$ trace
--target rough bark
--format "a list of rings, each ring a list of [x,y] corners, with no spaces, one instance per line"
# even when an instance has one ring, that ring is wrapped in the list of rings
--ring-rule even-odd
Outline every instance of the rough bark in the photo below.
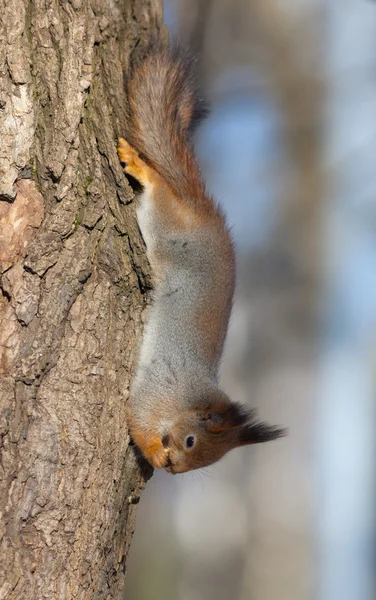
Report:
[[[0,599],[119,599],[122,594],[128,549],[134,525],[136,503],[150,471],[129,446],[125,409],[137,343],[142,327],[142,313],[150,284],[148,265],[135,219],[132,191],[125,178],[116,154],[116,141],[126,117],[122,68],[126,71],[132,49],[146,41],[151,31],[161,27],[160,0],[0,0],[0,378]]]

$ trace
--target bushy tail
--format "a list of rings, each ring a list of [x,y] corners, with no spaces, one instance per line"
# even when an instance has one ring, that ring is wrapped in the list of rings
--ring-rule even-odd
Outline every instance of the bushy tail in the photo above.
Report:
[[[136,149],[142,158],[164,178],[178,195],[188,197],[194,200],[205,192],[191,144],[192,132],[195,126],[206,114],[207,108],[198,91],[194,60],[186,51],[176,46],[153,42],[132,66],[130,74],[125,84],[129,107],[129,116],[124,137],[132,147]]]

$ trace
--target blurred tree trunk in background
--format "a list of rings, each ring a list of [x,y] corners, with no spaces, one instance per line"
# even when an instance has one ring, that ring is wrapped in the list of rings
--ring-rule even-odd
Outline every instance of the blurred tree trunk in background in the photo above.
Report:
[[[281,220],[275,238],[276,253],[280,256],[281,252],[300,272],[302,285],[307,286],[307,294],[302,295],[305,317],[311,322],[312,315],[316,313],[316,294],[311,292],[316,285],[319,254],[317,250],[319,221],[321,212],[324,185],[322,147],[322,126],[324,91],[323,57],[321,40],[324,19],[323,6],[320,1],[315,1],[310,8],[309,3],[302,8],[280,3],[276,0],[220,0],[214,3],[210,0],[184,0],[175,6],[178,15],[179,29],[184,37],[188,35],[192,45],[199,54],[204,84],[216,101],[213,85],[226,71],[239,64],[250,67],[262,75],[261,92],[272,97],[280,113],[282,143],[291,165],[290,174],[281,183],[278,204],[278,211]],[[243,89],[251,93],[259,93],[250,77],[249,82],[242,82]]]
[[[125,117],[122,66],[127,70],[130,54],[137,44],[147,41],[150,32],[161,27],[161,3],[157,0],[73,0],[69,2],[11,0],[2,3],[0,19],[0,366],[0,483],[0,599],[120,599],[123,590],[126,558],[134,526],[135,506],[150,470],[141,471],[129,443],[125,418],[125,406],[149,280],[147,263],[132,204],[133,193],[126,182],[115,150]]]
[[[289,435],[280,447],[278,457],[268,460],[272,448],[255,449],[249,469],[249,544],[243,567],[243,581],[237,582],[238,592],[233,595],[240,599],[270,600],[277,597],[281,600],[311,598],[315,558],[313,522],[315,501],[312,484],[315,476],[312,452],[315,416],[317,409],[317,350],[319,342],[318,299],[321,290],[323,237],[321,230],[323,202],[326,192],[325,187],[322,126],[325,88],[324,62],[322,57],[323,7],[322,2],[287,3],[276,0],[217,0],[184,0],[176,7],[179,30],[188,32],[201,55],[202,80],[214,103],[225,100],[221,94],[232,82],[239,85],[239,97],[247,95],[251,106],[252,96],[266,99],[276,109],[279,129],[276,149],[284,159],[268,177],[277,178],[275,203],[276,227],[269,241],[239,264],[238,297],[250,299],[249,312],[248,348],[240,358],[242,366],[234,367],[236,386],[244,389],[266,419],[290,425]],[[285,493],[281,499],[269,486],[271,482]],[[234,97],[238,91],[227,89],[228,96]],[[233,74],[239,66],[241,75],[237,79]],[[280,478],[282,473],[289,476],[288,483]],[[243,474],[243,485],[247,489],[247,477]]]

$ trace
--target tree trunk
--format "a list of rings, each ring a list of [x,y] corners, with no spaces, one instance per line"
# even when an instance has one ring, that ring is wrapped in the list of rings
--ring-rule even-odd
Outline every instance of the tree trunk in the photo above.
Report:
[[[150,470],[129,446],[125,408],[150,278],[132,202],[133,194],[125,178],[116,153],[116,143],[126,116],[122,69],[127,70],[130,54],[137,44],[145,43],[153,30],[162,28],[160,0],[0,0],[0,373],[0,599],[121,599],[127,555],[134,525],[136,504]]]

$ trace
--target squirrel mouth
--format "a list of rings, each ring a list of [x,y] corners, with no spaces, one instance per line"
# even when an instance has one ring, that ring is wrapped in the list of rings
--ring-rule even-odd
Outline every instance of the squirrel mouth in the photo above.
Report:
[[[171,461],[170,457],[168,457],[167,460],[165,467],[165,470],[169,472],[169,473],[176,474],[173,468],[173,465]]]

